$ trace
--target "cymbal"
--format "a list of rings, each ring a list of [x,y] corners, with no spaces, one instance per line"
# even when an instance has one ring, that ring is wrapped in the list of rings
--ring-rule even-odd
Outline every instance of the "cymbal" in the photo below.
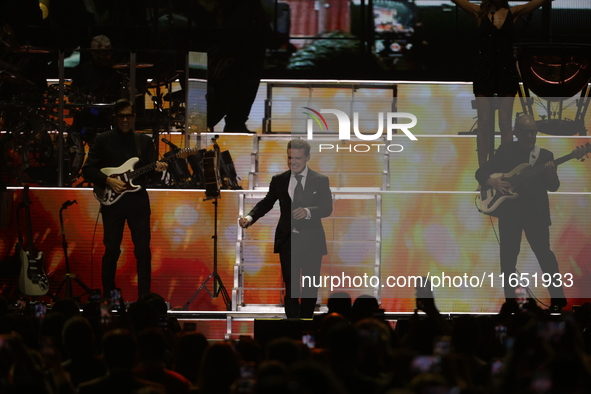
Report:
[[[139,69],[153,67],[154,65],[150,63],[136,63],[135,66],[136,69]],[[112,66],[112,68],[117,69],[125,69],[130,68],[130,64],[128,63],[122,63],[120,64],[116,64]]]
[[[23,46],[14,48],[9,48],[8,50],[15,53],[28,54],[44,54],[53,52],[51,50],[27,45]]]
[[[0,81],[3,81],[11,83],[16,85],[27,86],[34,86],[33,82],[21,76],[5,71],[0,71]]]

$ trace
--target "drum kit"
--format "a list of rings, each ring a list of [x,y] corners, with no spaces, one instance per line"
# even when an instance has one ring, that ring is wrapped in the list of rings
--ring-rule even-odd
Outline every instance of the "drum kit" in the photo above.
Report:
[[[25,71],[25,65],[31,57],[47,55],[56,51],[26,45],[18,47],[9,29],[0,27],[0,184],[11,185],[29,183],[51,186],[70,186],[79,184],[86,151],[97,135],[111,128],[111,110],[117,98],[130,97],[130,64],[125,62],[109,65],[111,74],[119,78],[117,92],[106,92],[98,88],[75,83],[65,82],[61,94],[60,83],[39,87]],[[155,103],[153,121],[159,124],[152,129],[160,130],[161,125],[183,127],[183,123],[178,121],[184,117],[180,103],[184,100],[184,96],[170,98],[170,104],[166,111],[162,110],[162,95],[159,90],[164,86],[170,87],[171,83],[179,77],[179,71],[162,73],[140,88],[135,88],[136,99],[148,94]],[[135,71],[153,68],[153,63],[135,63]],[[64,120],[61,132],[58,126],[60,118]],[[79,49],[80,53],[93,50]],[[156,88],[157,95],[149,93]],[[57,174],[62,167],[61,179]],[[60,145],[63,150],[59,155]]]
[[[58,171],[60,159],[59,150],[62,144],[63,181],[65,185],[71,185],[79,176],[84,157],[84,148],[79,135],[70,131],[68,123],[64,123],[63,134],[59,133],[58,118],[58,90],[56,85],[51,85],[44,89],[30,79],[15,66],[8,67],[4,64],[0,64],[0,130],[5,142],[0,145],[0,171],[2,183],[8,185],[36,183],[40,185],[58,185]],[[8,48],[5,52],[34,56],[50,53],[48,50],[28,46],[15,49]],[[69,108],[64,112],[68,118]],[[66,91],[67,98],[72,92]],[[59,142],[63,137],[63,143]]]
[[[555,44],[551,43],[533,44],[515,44],[519,72],[523,82],[518,92],[524,113],[535,115],[534,107],[540,113],[541,120],[536,121],[539,131],[546,134],[568,136],[577,135],[587,135],[587,130],[585,126],[585,118],[591,99],[591,44]],[[571,107],[570,113],[567,118],[567,107]],[[538,97],[530,97],[529,91],[533,93]]]

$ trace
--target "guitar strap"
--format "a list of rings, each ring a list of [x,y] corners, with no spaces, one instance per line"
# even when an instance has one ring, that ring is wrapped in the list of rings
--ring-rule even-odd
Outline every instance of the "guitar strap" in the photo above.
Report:
[[[536,145],[532,150],[530,153],[529,161],[529,165],[532,167],[534,166],[536,162],[539,157],[540,153],[540,147]]]

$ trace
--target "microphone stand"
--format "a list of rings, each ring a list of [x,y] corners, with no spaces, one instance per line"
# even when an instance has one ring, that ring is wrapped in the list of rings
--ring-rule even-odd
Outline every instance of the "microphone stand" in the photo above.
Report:
[[[65,291],[64,298],[72,298],[72,289],[71,280],[73,280],[85,291],[82,295],[91,293],[91,289],[73,273],[70,272],[70,269],[68,253],[68,246],[64,229],[64,224],[63,220],[62,211],[72,204],[77,204],[76,200],[72,201],[68,200],[62,204],[59,214],[60,223],[62,236],[62,245],[64,252],[66,271],[64,278],[55,294],[58,296],[62,288],[65,284]]]
[[[220,276],[217,271],[218,261],[218,200],[220,196],[219,167],[219,147],[215,139],[220,138],[216,136],[211,140],[214,142],[213,157],[209,156],[208,162],[208,170],[214,174],[210,174],[213,179],[206,181],[206,197],[203,201],[213,200],[214,208],[214,233],[212,237],[213,241],[213,271],[205,280],[183,307],[183,310],[187,310],[192,302],[203,289],[213,298],[217,298],[221,293],[227,311],[231,311],[232,305],[231,298],[224,285]],[[210,291],[206,284],[213,278],[213,291]]]
[[[205,280],[183,307],[183,310],[188,310],[189,306],[201,291],[204,290],[213,298],[217,298],[221,293],[222,298],[227,310],[230,311],[232,306],[231,298],[224,285],[220,276],[217,271],[217,254],[218,228],[217,224],[218,212],[218,196],[204,199],[206,201],[213,198],[214,210],[214,235],[212,236],[213,242],[213,271]],[[213,278],[213,287],[212,291],[207,287],[207,283]]]

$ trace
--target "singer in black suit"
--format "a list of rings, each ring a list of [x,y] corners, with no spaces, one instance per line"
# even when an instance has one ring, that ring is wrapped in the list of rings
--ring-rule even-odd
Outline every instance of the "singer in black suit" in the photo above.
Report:
[[[279,199],[281,214],[275,233],[274,252],[279,253],[283,278],[286,290],[285,299],[285,310],[288,318],[312,318],[317,298],[318,288],[311,286],[301,287],[300,276],[319,277],[322,257],[327,254],[326,239],[321,219],[329,216],[332,212],[332,196],[329,185],[329,178],[308,168],[307,163],[310,159],[310,145],[304,140],[296,139],[289,142],[287,148],[287,162],[289,170],[272,177],[267,195],[244,217],[239,219],[240,225],[245,228],[253,224],[273,208],[275,202]]]
[[[523,231],[537,259],[543,272],[552,275],[559,273],[558,261],[550,248],[550,239],[549,228],[551,224],[548,191],[556,191],[560,185],[552,152],[536,147],[537,123],[531,115],[523,115],[516,120],[514,131],[517,141],[501,145],[491,160],[483,164],[476,172],[476,178],[483,187],[491,187],[504,194],[512,185],[501,177],[491,177],[492,174],[499,173],[506,174],[522,163],[528,163],[534,167],[543,167],[542,174],[523,183],[516,191],[520,195],[515,199],[506,200],[497,208],[499,219],[498,223],[500,240],[500,256],[501,270],[504,274],[504,292],[508,301],[514,301],[516,296],[514,287],[510,286],[509,276],[515,273]],[[567,304],[562,286],[555,286],[559,281],[553,281],[553,285],[547,287],[551,297],[551,310],[558,312]]]
[[[126,221],[130,230],[136,259],[138,279],[138,296],[144,295],[150,291],[151,272],[150,229],[150,201],[146,190],[147,180],[145,175],[134,180],[134,184],[142,187],[139,191],[124,193],[119,200],[112,205],[101,207],[103,223],[105,251],[102,260],[102,278],[104,297],[110,297],[110,291],[116,288],[115,281],[117,262],[121,252],[120,248]],[[150,136],[134,132],[135,116],[133,105],[126,99],[120,99],[114,105],[114,119],[115,129],[97,135],[88,155],[83,171],[84,178],[101,187],[108,187],[119,193],[125,190],[125,183],[116,178],[109,177],[100,171],[105,167],[119,167],[131,158],[136,157],[140,159],[135,168],[155,162],[158,157]],[[157,161],[155,171],[161,172],[167,169],[167,163]]]

